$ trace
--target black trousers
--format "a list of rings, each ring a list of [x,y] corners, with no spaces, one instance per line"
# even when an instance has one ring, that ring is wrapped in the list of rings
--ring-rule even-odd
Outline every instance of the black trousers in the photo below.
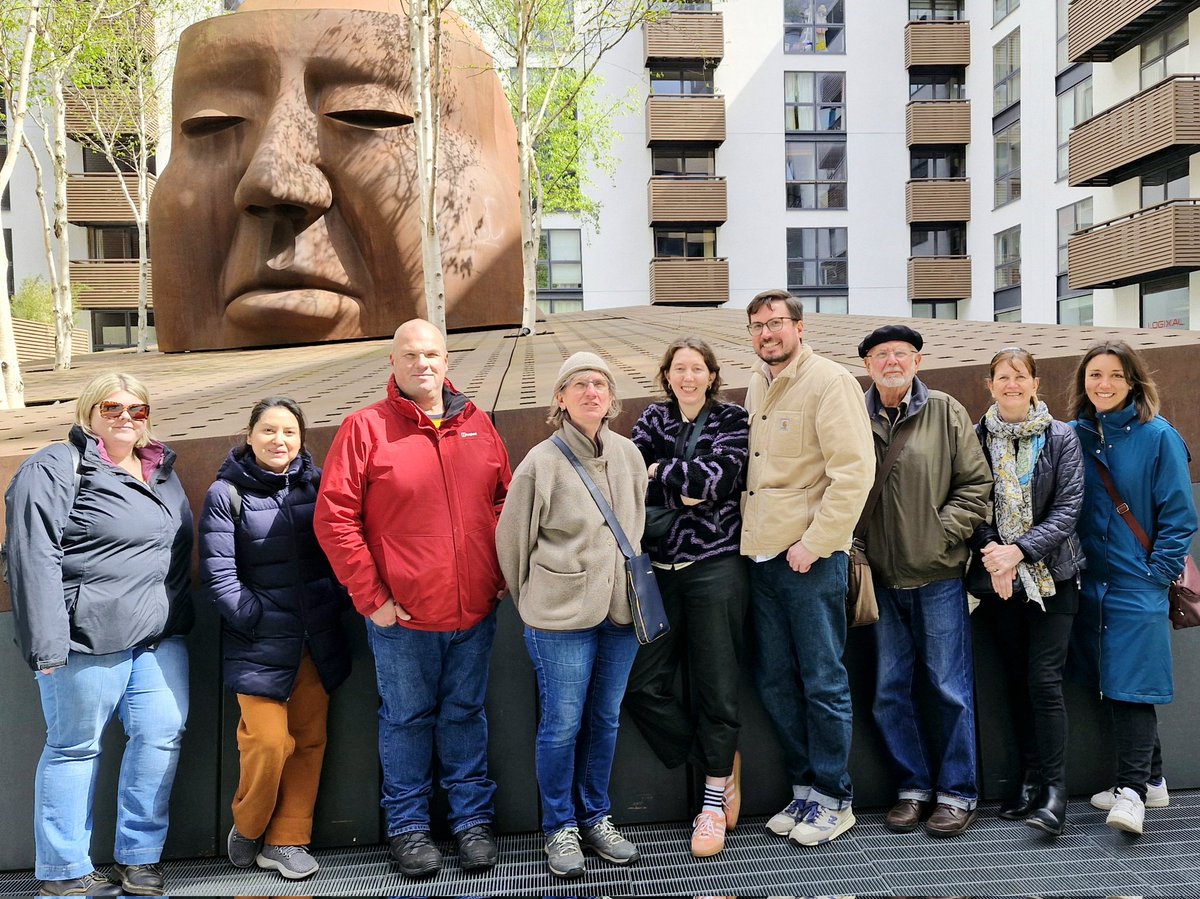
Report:
[[[1161,749],[1157,729],[1156,705],[1146,703],[1136,703],[1106,699],[1112,713],[1114,743],[1117,753],[1117,787],[1126,787],[1135,791],[1144,802],[1146,795],[1146,783],[1152,777],[1161,777],[1162,767]]]
[[[697,562],[678,570],[655,569],[671,629],[667,635],[640,649],[630,675],[623,706],[660,760],[668,767],[676,767],[689,760],[708,776],[730,776],[740,728],[738,698],[743,637],[748,591],[746,560],[736,554]],[[689,695],[688,707],[674,689],[676,673],[685,659],[684,688]]]
[[[1075,612],[1045,611],[1021,598],[1006,600],[988,597],[979,610],[992,621],[1003,661],[1011,713],[1026,778],[1031,778],[1045,785],[1066,787],[1066,752],[1068,722],[1063,692],[1063,676]],[[1056,593],[1047,608],[1077,608],[1078,587],[1073,579],[1056,583]]]

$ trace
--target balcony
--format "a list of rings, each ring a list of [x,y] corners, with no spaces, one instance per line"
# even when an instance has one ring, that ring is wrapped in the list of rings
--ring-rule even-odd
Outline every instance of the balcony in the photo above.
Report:
[[[726,132],[725,98],[718,95],[651,95],[646,102],[646,125],[647,141],[649,146],[666,143],[679,143],[714,146],[720,145],[725,140]]]
[[[906,183],[906,219],[909,224],[924,222],[965,222],[970,220],[970,183],[968,178],[951,178],[947,179],[927,179],[911,180]]]
[[[969,256],[932,256],[928,257],[910,257],[908,261],[908,300],[955,300],[967,298],[971,295],[971,265]]]
[[[685,12],[676,12],[656,21],[646,23],[643,28],[645,61],[647,66],[660,61],[705,59],[717,63],[723,58],[724,46],[723,15],[719,12]]]
[[[138,259],[120,259],[116,260],[88,260],[72,261],[69,268],[72,284],[82,286],[78,299],[78,307],[88,309],[137,308],[138,302]],[[152,276],[147,286],[148,305],[152,306]]]
[[[1194,0],[1072,0],[1068,10],[1068,56],[1072,62],[1108,62],[1140,41],[1148,31],[1169,17],[1194,5]]]
[[[916,145],[966,144],[970,141],[970,100],[929,100],[908,102],[906,109],[906,142],[909,147]]]
[[[1149,278],[1200,269],[1200,198],[1168,201],[1088,228],[1069,238],[1068,247],[1069,269],[1068,278],[1070,289],[1109,288],[1136,283]]]
[[[724,223],[727,218],[727,189],[725,179],[718,177],[697,177],[653,176],[648,183],[649,224],[698,223],[717,225]]]
[[[1185,155],[1200,150],[1200,75],[1175,75],[1145,90],[1076,126],[1070,135],[1069,154],[1069,182],[1071,186],[1107,186],[1141,173],[1171,154]]]
[[[67,189],[67,209],[68,221],[75,224],[90,223],[134,223],[135,217],[117,179],[124,178],[130,193],[136,200],[138,194],[137,177],[131,174],[119,175],[112,173],[69,174]],[[148,179],[148,191],[152,193],[156,179],[152,174]]]
[[[913,21],[905,26],[905,64],[906,68],[965,66],[970,65],[970,24],[965,21]]]
[[[716,258],[659,257],[652,260],[650,266],[650,295],[652,304],[709,305],[723,304],[729,300],[729,268],[727,258]]]
[[[89,90],[86,95],[80,89],[67,89],[64,100],[66,130],[69,135],[84,135],[96,133],[96,128],[88,107],[94,107],[100,112],[100,122],[106,134],[136,133],[138,129],[134,113],[128,106],[132,98],[103,89]],[[145,104],[147,124],[153,133],[158,133],[160,123],[165,129],[170,122],[160,122],[160,114],[157,100],[151,97]]]

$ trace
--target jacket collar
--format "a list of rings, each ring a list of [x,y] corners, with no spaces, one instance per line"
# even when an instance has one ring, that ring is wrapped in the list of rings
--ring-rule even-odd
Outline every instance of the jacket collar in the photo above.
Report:
[[[278,473],[262,468],[255,459],[252,450],[246,445],[232,448],[216,476],[258,493],[274,493],[298,481],[311,479],[314,467],[311,456],[306,449],[302,450],[290,465],[287,472]]]
[[[387,398],[391,406],[408,418],[419,423],[428,423],[432,427],[430,417],[410,398],[401,392],[393,376],[389,376],[387,387]],[[477,408],[468,400],[466,396],[455,389],[448,377],[444,382],[442,392],[444,414],[442,418],[443,425],[460,415],[466,418]]]
[[[901,401],[901,414],[896,421],[894,427],[907,420],[916,416],[927,403],[929,398],[929,390],[918,377],[914,376],[907,395],[907,402]],[[873,422],[884,409],[876,386],[873,382],[866,392],[866,404],[869,415]]]
[[[809,345],[801,343],[795,358],[777,375],[773,377],[766,362],[761,362],[759,369],[769,385],[775,380],[784,378],[793,379],[799,375],[800,370],[809,360],[813,354],[813,350]]]
[[[606,438],[610,432],[607,421],[602,423],[597,433],[596,441],[592,441],[577,427],[569,421],[564,421],[557,433],[579,459],[590,458],[602,458]]]
[[[167,445],[153,439],[148,445],[136,449],[135,453],[141,462],[145,479],[149,481],[152,477],[161,481],[172,471],[176,455]],[[109,458],[100,440],[93,434],[78,425],[73,425],[67,438],[80,450],[82,464],[95,467],[116,465]]]
[[[1138,423],[1138,412],[1136,402],[1130,401],[1126,406],[1113,412],[1105,413],[1096,413],[1097,420],[1105,429],[1123,429]]]

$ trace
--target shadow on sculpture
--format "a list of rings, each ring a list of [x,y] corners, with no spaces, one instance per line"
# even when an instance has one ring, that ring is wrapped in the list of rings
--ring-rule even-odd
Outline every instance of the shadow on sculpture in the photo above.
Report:
[[[159,348],[168,351],[292,344],[391,335],[398,322],[425,315],[407,22],[395,0],[246,0],[238,12],[194,24],[181,37],[174,83],[171,157],[153,193],[150,216],[154,247],[153,298]],[[442,122],[438,197],[448,328],[463,329],[512,324],[520,320],[522,286],[515,126],[498,78],[477,37],[451,15],[444,18]]]

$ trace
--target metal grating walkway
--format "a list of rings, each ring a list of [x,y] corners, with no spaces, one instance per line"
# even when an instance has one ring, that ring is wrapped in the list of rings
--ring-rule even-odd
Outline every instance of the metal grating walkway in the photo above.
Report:
[[[548,875],[539,834],[500,837],[500,865],[484,875],[463,875],[451,851],[439,876],[423,882],[405,881],[388,862],[384,846],[316,851],[322,869],[308,881],[287,882],[273,872],[236,871],[222,858],[170,862],[164,865],[171,895],[495,896],[500,895],[790,895],[1116,895],[1193,896],[1200,893],[1200,790],[1172,792],[1170,807],[1148,811],[1144,836],[1136,838],[1104,826],[1104,815],[1080,799],[1070,803],[1068,831],[1056,840],[995,816],[996,803],[985,804],[975,825],[960,838],[935,840],[920,832],[900,836],[884,829],[882,809],[858,814],[858,826],[830,845],[803,850],[764,831],[762,818],[748,818],[728,837],[725,851],[712,859],[694,860],[688,851],[689,825],[633,826],[623,829],[641,847],[642,861],[625,869],[588,856],[588,875],[568,883]],[[29,895],[37,887],[29,872],[0,873],[0,895]]]

